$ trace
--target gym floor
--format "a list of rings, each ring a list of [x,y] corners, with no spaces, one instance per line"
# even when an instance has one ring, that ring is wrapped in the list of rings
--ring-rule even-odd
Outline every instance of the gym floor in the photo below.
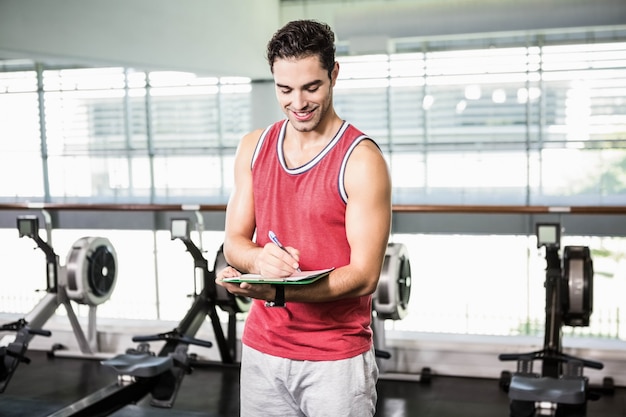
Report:
[[[96,360],[56,357],[49,358],[44,351],[29,351],[30,364],[20,364],[3,394],[0,394],[0,417],[30,417],[47,416],[114,382],[117,378],[111,369],[103,366]],[[414,381],[396,381],[384,378],[379,381],[379,397],[377,417],[508,417],[508,396],[501,390],[497,379],[477,379],[433,375],[429,383]],[[200,417],[237,417],[239,413],[239,367],[211,364],[196,366],[191,374],[185,376],[173,407],[169,409],[150,407],[150,395],[134,405],[128,405],[110,415],[118,417],[132,416],[169,417],[175,416]],[[626,387],[617,387],[614,394],[588,403],[587,416],[592,417],[626,417]]]

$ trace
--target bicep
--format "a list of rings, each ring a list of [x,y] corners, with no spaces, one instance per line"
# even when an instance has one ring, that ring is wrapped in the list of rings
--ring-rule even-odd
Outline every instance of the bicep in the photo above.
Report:
[[[346,213],[346,232],[351,248],[351,265],[361,269],[363,274],[376,283],[380,272],[391,228],[391,181],[387,165],[379,149],[372,143],[368,141],[357,146],[346,167],[346,180],[345,184],[348,197]]]
[[[251,160],[258,135],[254,134],[250,134],[243,138],[236,154],[234,168],[234,186],[229,199],[226,210],[225,229],[225,253],[228,248],[236,246],[243,241],[248,241],[252,239],[255,229],[255,222],[251,165]],[[233,252],[229,250],[228,255],[232,256]]]

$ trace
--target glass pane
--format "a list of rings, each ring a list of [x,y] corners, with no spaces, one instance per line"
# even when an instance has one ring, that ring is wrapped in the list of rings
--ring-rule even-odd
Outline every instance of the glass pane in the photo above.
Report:
[[[411,262],[411,292],[406,317],[400,320],[388,322],[388,328],[409,331],[494,335],[513,335],[528,334],[541,337],[545,329],[545,253],[543,248],[537,249],[535,236],[405,235],[393,235],[392,241],[406,244]],[[626,339],[622,297],[623,289],[626,284],[626,239],[618,238],[577,236],[563,236],[561,246],[586,246],[590,248],[594,272],[592,280],[592,310],[589,327],[562,326],[564,333],[570,335],[592,335],[597,337]],[[481,259],[490,259],[482,263]]]
[[[234,84],[227,84],[228,80],[221,79],[220,111],[221,145],[225,147],[235,149],[238,145],[242,137],[252,129],[251,122],[251,94],[252,88],[249,80],[244,80],[236,79]]]
[[[334,96],[334,102],[336,110],[339,116],[350,123],[382,145],[388,142],[387,99],[387,92],[385,88],[375,87],[360,87],[365,82],[360,80],[352,85],[348,83],[340,84],[338,81]],[[371,84],[366,82],[367,85]]]
[[[133,200],[145,203],[149,202],[150,192],[150,165],[147,157],[127,159],[111,155],[110,157],[78,156],[50,157],[49,161],[50,181],[50,190],[53,201],[76,201],[82,199],[88,202],[121,202]]]
[[[427,160],[427,170],[429,203],[460,204],[476,203],[498,204],[524,204],[524,196],[527,179],[527,162],[524,154],[513,152],[453,152],[430,153]]]
[[[626,73],[623,69],[626,62],[626,44],[618,42],[559,46],[547,46],[543,48],[542,63],[543,70],[542,74],[549,102],[548,110],[552,111],[553,117],[549,118],[548,140],[562,141],[613,140],[620,138],[626,127]]]
[[[218,145],[219,129],[217,86],[194,86],[190,87],[166,88],[162,89],[153,88],[151,92],[152,98],[151,102],[152,130],[155,149],[193,148],[204,147],[214,147]]]
[[[533,204],[543,204],[557,202],[573,205],[578,204],[605,205],[616,204],[626,198],[626,178],[624,174],[626,170],[626,149],[616,149],[570,148],[568,149],[545,149],[541,154],[541,184],[531,190],[533,197]]]
[[[214,201],[227,198],[222,182],[224,170],[221,156],[195,156],[194,157],[184,156],[157,157],[154,161],[155,190],[157,199],[161,201],[177,202],[191,200],[201,202]]]
[[[44,195],[43,164],[41,157],[41,142],[39,124],[39,110],[36,92],[12,93],[0,91],[0,178],[5,178],[0,183],[0,198],[12,201],[19,199],[41,200]],[[11,77],[3,80],[0,72],[0,84],[6,82],[10,84],[9,90],[13,89],[16,78],[18,86],[24,83],[24,78],[29,79],[36,82],[35,72],[24,73],[21,77]]]
[[[387,323],[396,330],[488,335],[542,335],[545,324],[545,253],[543,248],[537,249],[535,236],[394,234],[390,241],[406,244],[411,264],[411,292],[406,318]],[[116,251],[118,262],[116,285],[110,299],[98,306],[98,317],[109,318],[180,320],[191,304],[188,295],[193,293],[195,277],[193,260],[180,240],[171,240],[169,232],[101,230],[54,230],[51,245],[64,265],[74,242],[85,235],[108,238]],[[564,333],[626,340],[626,318],[623,309],[623,290],[626,285],[626,238],[620,238],[564,235],[561,243],[563,248],[569,245],[590,247],[593,264],[593,309],[589,327],[564,327]],[[40,290],[46,287],[45,256],[41,250],[33,251],[34,244],[30,238],[19,238],[16,229],[0,229],[0,249],[7,254],[3,267],[4,276],[20,276],[0,296],[3,312],[25,314],[32,310],[42,297]],[[223,241],[223,232],[203,232],[201,242],[196,230],[192,228],[191,239],[203,252],[212,271],[216,252]],[[87,306],[79,305],[76,311],[85,318],[88,313]],[[39,236],[50,242],[42,229]],[[197,282],[196,292],[202,288]]]
[[[432,332],[486,334],[520,334],[519,327],[529,313],[529,268],[527,254],[529,242],[527,237],[497,236],[394,235],[392,241],[406,244],[411,262],[412,287],[406,318],[393,322],[393,329]],[[532,286],[542,288],[542,278],[538,277]],[[486,264],[478,260],[489,257],[490,262]]]
[[[113,149],[122,150],[126,148],[124,101],[123,90],[116,91],[85,91],[50,93],[46,93],[45,98],[46,125],[49,153],[56,155],[70,155],[101,152]]]
[[[156,276],[152,232],[144,231],[90,230],[53,230],[51,239],[46,235],[44,225],[40,224],[40,237],[51,246],[58,257],[60,266],[67,265],[68,258],[76,241],[84,237],[100,237],[108,239],[117,255],[115,286],[110,298],[98,306],[97,314],[99,318],[152,319],[157,318],[157,309],[155,283]],[[19,238],[18,230],[0,229],[0,247],[4,246],[4,253],[8,254],[3,265],[3,275],[18,277],[0,296],[0,304],[3,312],[27,313],[34,309],[45,294],[39,290],[46,290],[46,258],[42,250],[32,250],[37,245],[28,237]],[[89,310],[87,305],[73,303],[73,307],[79,316],[87,317]],[[64,308],[58,308],[56,314],[66,315]]]
[[[155,266],[154,237],[153,232],[147,231],[88,230],[86,231],[65,231],[75,236],[99,236],[108,238],[117,253],[118,263],[118,271],[116,285],[110,299],[98,307],[98,317],[133,319],[145,319],[152,320],[158,318],[157,294],[155,289],[158,276]]]
[[[10,229],[0,229],[0,250],[4,255],[2,265],[2,290],[0,294],[0,311],[8,313],[17,313],[26,314],[30,312],[43,296],[41,290],[45,290],[47,285],[46,274],[46,258],[44,252],[40,250],[32,250],[37,247],[33,240],[27,237],[19,238],[19,233],[17,227]],[[44,241],[48,241],[45,233],[39,234]]]
[[[170,232],[157,232],[157,249],[159,254],[157,258],[159,273],[160,315],[161,319],[180,321],[190,307],[193,300],[190,296],[195,290],[198,294],[202,289],[202,273],[196,271],[194,267],[194,259],[180,240],[171,240]],[[208,263],[208,271],[213,271],[216,253],[223,241],[223,232],[203,232],[201,241],[196,229],[192,226],[190,237],[195,246],[201,250]],[[212,278],[208,275],[207,279]],[[194,288],[194,280],[196,283]]]
[[[397,145],[415,145],[425,143],[425,114],[423,106],[425,91],[423,86],[408,85],[398,86],[395,83],[390,89],[389,111],[392,135],[391,140],[393,144],[392,146],[395,150]]]

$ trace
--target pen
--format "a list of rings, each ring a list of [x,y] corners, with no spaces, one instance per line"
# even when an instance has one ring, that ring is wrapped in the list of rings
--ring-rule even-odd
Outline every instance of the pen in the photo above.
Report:
[[[279,240],[275,233],[274,232],[270,230],[268,233],[269,238],[278,246],[284,251],[288,253],[289,255],[289,253],[287,250]],[[298,266],[297,271],[300,272],[301,272],[301,270]]]

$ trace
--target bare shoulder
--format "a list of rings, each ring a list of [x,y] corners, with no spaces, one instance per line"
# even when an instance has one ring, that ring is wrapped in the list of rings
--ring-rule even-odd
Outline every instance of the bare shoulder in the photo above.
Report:
[[[391,181],[387,163],[379,147],[372,140],[362,140],[355,148],[349,158],[346,166],[345,181],[346,189],[349,195],[351,188],[362,189],[362,187],[369,188],[375,188],[384,193],[388,193],[391,187],[390,185]]]
[[[262,133],[264,129],[257,129],[250,132],[243,136],[238,145],[237,149],[236,162],[237,166],[244,167],[249,167],[250,162],[255,149]]]
[[[386,176],[387,164],[383,154],[379,147],[371,140],[362,140],[354,149],[348,160],[348,169],[360,171],[360,170],[371,171],[373,170],[375,175],[380,175],[380,172],[375,172],[379,169],[385,171]]]
[[[260,128],[252,131],[244,135],[239,145],[240,148],[250,148],[254,149],[260,138],[264,130],[264,129]]]

